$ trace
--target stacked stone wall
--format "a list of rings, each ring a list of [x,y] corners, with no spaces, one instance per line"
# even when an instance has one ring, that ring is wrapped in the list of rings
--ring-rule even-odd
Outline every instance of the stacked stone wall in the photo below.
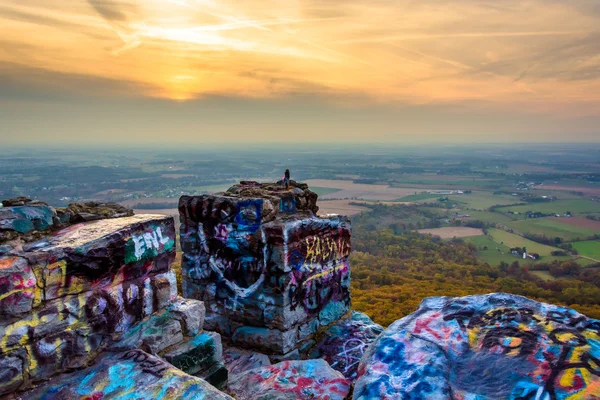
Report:
[[[172,218],[142,215],[73,225],[41,240],[16,247],[0,258],[0,355],[0,394],[25,389],[58,373],[88,365],[113,339],[126,332],[143,319],[171,305],[177,298],[176,277],[170,267],[175,255],[175,232]]]
[[[204,301],[207,311],[205,328],[218,331],[235,345],[260,350],[273,355],[286,355],[311,345],[312,336],[322,327],[333,323],[350,311],[350,270],[348,260],[351,248],[351,226],[347,217],[333,216],[321,217],[314,215],[316,196],[312,196],[310,191],[295,186],[289,191],[278,185],[263,186],[250,182],[239,185],[220,195],[183,196],[179,203],[181,230],[183,296]]]

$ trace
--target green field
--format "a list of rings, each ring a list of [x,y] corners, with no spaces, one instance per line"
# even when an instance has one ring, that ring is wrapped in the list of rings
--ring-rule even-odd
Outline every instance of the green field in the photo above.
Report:
[[[502,207],[497,211],[504,212],[512,211],[513,212],[526,213],[527,211],[540,212],[547,214],[563,214],[569,211],[575,215],[582,214],[597,213],[600,209],[600,202],[586,199],[569,199],[565,200],[560,200],[544,203],[535,203],[519,206]]]
[[[542,256],[540,260],[524,259],[510,254],[510,247],[516,247],[503,244],[497,243],[488,236],[475,236],[464,238],[464,240],[477,246],[477,255],[480,260],[491,265],[498,265],[502,262],[510,264],[517,260],[520,265],[529,265],[541,262],[550,262],[554,260],[558,260],[563,261],[573,259],[569,256],[558,257],[539,254]],[[519,237],[526,242],[520,244],[519,247],[526,246],[528,251],[538,252],[530,249],[529,243],[534,243],[532,249],[536,246],[544,246]],[[585,259],[578,259],[577,261],[580,265],[585,266],[591,264]]]
[[[580,257],[576,259],[576,262],[582,266],[585,267],[592,265],[598,264],[599,261],[593,261],[595,260]]]
[[[421,192],[423,193],[418,193],[401,198],[397,199],[397,201],[404,202],[421,202],[430,201],[444,196],[437,194],[433,194],[425,192]]]
[[[464,238],[465,242],[472,243],[478,248],[477,253],[478,258],[487,263],[494,266],[498,265],[502,262],[511,263],[515,261],[530,263],[534,260],[522,260],[521,258],[511,255],[508,246],[502,245],[495,242],[487,236],[476,236]],[[487,249],[483,248],[487,247]]]
[[[448,195],[449,201],[454,202],[458,205],[459,208],[478,210],[486,210],[495,205],[507,205],[517,203],[519,202],[518,198],[508,195],[495,195],[490,192],[473,191],[471,194],[455,195]]]
[[[514,219],[507,215],[495,212],[485,211],[472,211],[470,210],[465,212],[466,214],[470,215],[470,220],[479,220],[483,222],[496,224],[497,223],[506,224],[514,221]]]
[[[536,219],[529,219],[511,222],[505,224],[506,226],[515,231],[525,234],[543,235],[550,238],[559,237],[567,241],[582,240],[600,232],[592,229],[574,226],[562,223],[554,220],[542,218]]]
[[[572,243],[573,246],[578,252],[581,255],[592,258],[596,260],[600,260],[600,241],[584,241],[580,242],[576,242]]]
[[[514,234],[494,228],[488,229],[488,233],[495,242],[503,244],[509,247],[526,247],[528,253],[538,253],[541,257],[550,256],[552,251],[559,250],[558,248],[553,247],[538,243]]]
[[[319,196],[324,196],[328,194],[334,193],[339,191],[342,190],[337,188],[317,187],[310,187],[309,189],[314,192]]]

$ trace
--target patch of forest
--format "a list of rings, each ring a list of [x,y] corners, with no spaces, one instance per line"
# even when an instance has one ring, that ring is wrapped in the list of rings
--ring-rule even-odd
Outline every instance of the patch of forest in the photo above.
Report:
[[[600,318],[600,264],[582,268],[571,260],[530,267],[519,265],[519,261],[492,266],[477,259],[477,247],[458,239],[444,241],[439,238],[412,232],[404,232],[396,226],[380,225],[382,219],[405,217],[411,219],[420,217],[412,206],[394,212],[407,215],[383,216],[376,206],[374,212],[364,213],[353,218],[353,244],[354,252],[351,258],[353,308],[366,313],[385,327],[394,321],[415,311],[421,301],[428,296],[461,296],[497,292],[504,292],[521,295],[540,301],[569,306],[593,318]],[[546,281],[529,271],[535,269],[547,270],[558,279]]]

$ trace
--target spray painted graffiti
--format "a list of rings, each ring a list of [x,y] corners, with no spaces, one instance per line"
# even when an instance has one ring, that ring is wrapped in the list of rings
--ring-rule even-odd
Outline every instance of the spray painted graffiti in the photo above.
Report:
[[[411,387],[407,381],[403,387],[394,378],[402,370],[402,377],[409,371],[421,381],[432,383],[420,394],[426,397],[432,393],[450,393],[459,398],[468,398],[475,395],[479,398],[544,399],[590,398],[600,392],[600,321],[589,319],[573,310],[536,302],[517,296],[495,294],[454,299],[431,298],[424,301],[416,313],[391,325],[375,344],[366,361],[360,368],[355,399],[377,398],[378,386],[389,388],[390,396],[404,393]],[[433,349],[420,361],[421,347],[435,345]],[[387,371],[387,378],[381,374],[382,368]],[[429,365],[426,369],[423,364],[426,360]],[[433,383],[434,376],[440,380]]]
[[[292,214],[297,212],[296,199],[292,196],[288,196],[290,197],[285,197],[281,198],[280,203],[280,212],[286,213],[288,214]]]
[[[347,226],[339,226],[322,222],[312,222],[308,228],[302,224],[295,226],[287,232],[285,245],[288,250],[285,256],[288,265],[292,267],[292,278],[289,288],[289,294],[292,311],[301,306],[309,314],[319,313],[330,301],[344,302],[348,307],[350,303],[349,283],[350,279],[350,271],[347,259],[351,250],[350,231]],[[289,245],[295,242],[301,244],[298,246]]]
[[[126,247],[125,262],[128,263],[134,262],[154,257],[163,252],[171,250],[175,243],[175,239],[165,235],[163,236],[162,228],[159,226],[150,229],[148,231],[138,235],[133,235],[127,242]]]
[[[297,211],[294,196],[266,194],[265,198],[238,198],[234,196],[212,196],[182,197],[180,203],[182,262],[182,270],[184,295],[204,301],[207,308],[207,325],[232,339],[240,324],[261,329],[265,335],[294,336],[299,326],[314,318],[320,319],[322,312],[327,325],[349,311],[350,302],[350,274],[348,260],[350,249],[350,223],[343,217],[321,218],[308,214],[294,215]],[[263,342],[257,330],[246,342],[259,344]],[[329,309],[325,309],[329,303],[336,303]],[[270,351],[283,351],[283,341],[279,349]],[[305,337],[312,335],[305,329]],[[273,209],[273,204],[278,204],[278,209]],[[281,201],[275,203],[275,196]]]
[[[286,361],[273,365],[250,370],[232,377],[229,386],[233,393],[240,397],[251,398],[304,399],[318,399],[343,400],[348,394],[350,387],[350,382],[344,378],[340,373],[334,370],[322,359],[295,361]]]
[[[0,353],[5,354],[25,348],[29,375],[32,380],[44,379],[60,371],[80,365],[85,365],[94,355],[94,351],[98,349],[104,336],[125,331],[134,324],[172,301],[176,295],[176,280],[174,272],[135,281],[130,281],[103,289],[65,297],[48,302],[38,309],[9,324],[0,327]]]
[[[344,320],[331,327],[324,335],[324,339],[316,346],[311,355],[311,358],[323,358],[335,369],[340,372],[348,379],[354,380],[357,375],[358,365],[367,347],[383,332],[383,328],[379,325],[374,323],[367,315],[357,312],[352,312],[352,317]]]
[[[31,268],[25,259],[17,257],[0,258],[0,314],[17,315],[31,310],[36,292],[36,278]]]
[[[310,236],[304,239],[302,249],[303,256],[305,264],[318,264],[322,265],[335,260],[341,259],[350,255],[351,245],[349,236],[343,235],[342,231],[335,237]]]
[[[339,301],[343,302],[349,306],[350,302],[349,284],[350,278],[350,269],[348,263],[344,263],[334,267],[326,269],[322,271],[317,270],[310,273],[304,273],[301,271],[292,271],[292,280],[289,289],[290,306],[293,311],[300,306],[309,314],[314,314],[320,312],[330,301]]]
[[[187,375],[158,358],[138,350],[132,350],[125,353],[105,354],[90,368],[67,375],[58,377],[48,383],[25,394],[29,400],[73,399],[99,400],[113,398],[163,399],[168,398],[189,400],[201,398],[205,399],[226,400],[231,398],[211,386],[201,379]]]

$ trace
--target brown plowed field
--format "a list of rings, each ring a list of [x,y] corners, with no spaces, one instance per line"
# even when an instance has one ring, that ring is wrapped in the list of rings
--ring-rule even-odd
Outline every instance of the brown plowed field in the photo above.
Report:
[[[430,188],[418,190],[411,188],[393,188],[387,185],[377,184],[358,184],[345,180],[336,180],[315,179],[305,181],[309,186],[339,189],[339,191],[334,192],[318,197],[323,200],[330,199],[355,199],[370,200],[391,201],[423,191],[430,189]]]
[[[592,195],[600,196],[600,188],[582,187],[576,187],[557,185],[544,185],[542,186],[537,186],[533,189],[546,190],[569,191],[580,192],[585,194]]]
[[[600,231],[600,221],[596,221],[588,219],[584,217],[559,218],[557,217],[549,217],[549,219],[565,224],[578,227],[592,229]]]
[[[481,229],[466,227],[441,227],[443,228],[425,229],[418,230],[419,233],[428,234],[441,237],[443,239],[448,239],[456,237],[463,237],[480,236],[484,234]]]
[[[319,200],[317,204],[319,208],[319,214],[337,214],[349,216],[355,215],[365,211],[370,211],[369,208],[354,205],[350,205],[351,202],[357,202],[354,200]]]

